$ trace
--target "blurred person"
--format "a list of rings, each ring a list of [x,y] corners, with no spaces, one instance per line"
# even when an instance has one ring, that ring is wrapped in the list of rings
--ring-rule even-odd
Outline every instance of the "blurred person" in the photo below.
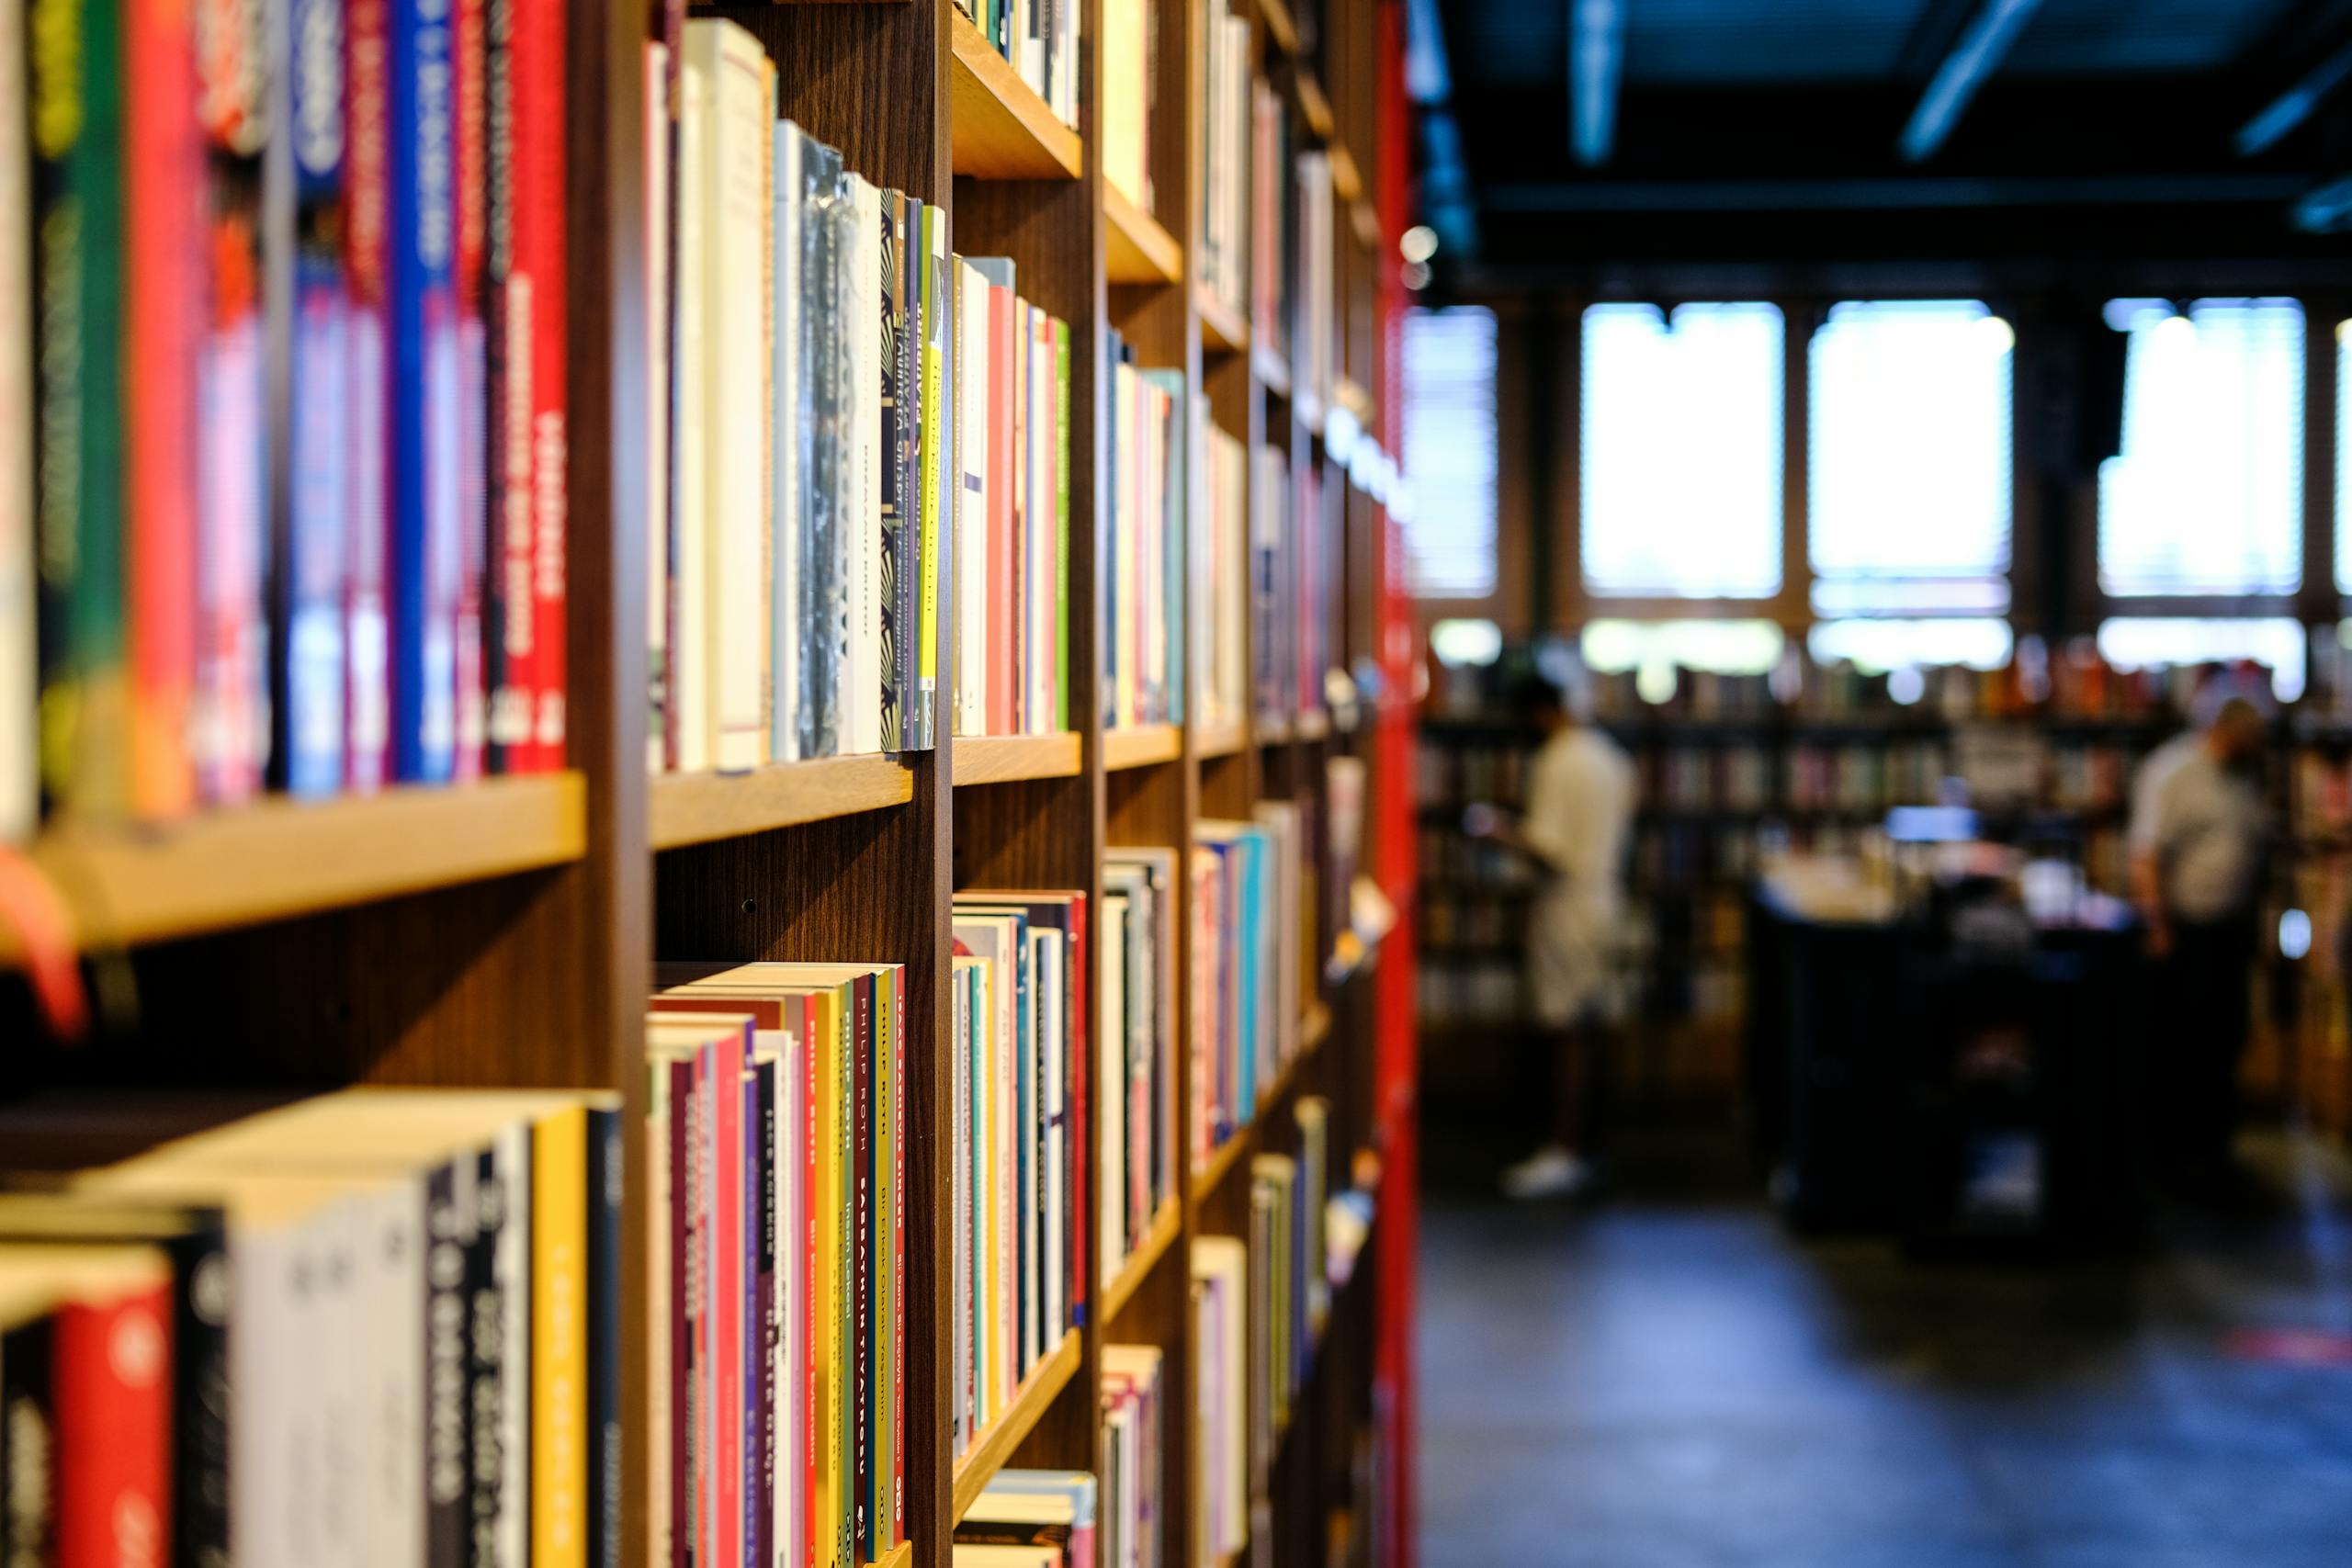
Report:
[[[2267,824],[2258,774],[2267,721],[2255,703],[2215,685],[2200,695],[2191,729],[2149,754],[2134,777],[2129,838],[2134,898],[2145,921],[2147,950],[2153,962],[2149,1077],[2159,1177],[2177,1184],[2204,1185],[2228,1175],[2237,1112],[2236,1079],[2248,1032]]]
[[[1581,720],[1557,686],[1538,677],[1530,682],[1523,703],[1528,716],[1545,739],[1530,769],[1526,811],[1516,823],[1490,807],[1473,807],[1464,816],[1465,831],[1516,850],[1535,863],[1541,881],[1526,935],[1527,975],[1534,1020],[1554,1075],[1550,1141],[1502,1176],[1506,1193],[1525,1200],[1572,1195],[1589,1187],[1594,1178],[1594,1101],[1603,1065],[1600,1014],[1624,905],[1623,866],[1636,796],[1635,768],[1618,744]]]

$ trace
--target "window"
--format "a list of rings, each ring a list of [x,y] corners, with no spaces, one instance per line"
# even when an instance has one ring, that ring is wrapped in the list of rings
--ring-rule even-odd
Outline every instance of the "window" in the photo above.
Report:
[[[1579,651],[1583,666],[1605,675],[1635,671],[1637,692],[1646,702],[1662,703],[1674,696],[1679,670],[1737,675],[1769,674],[1780,661],[1786,643],[1782,628],[1771,621],[1742,619],[1647,622],[1600,617],[1588,623],[1581,632]]]
[[[1419,599],[1478,600],[1491,596],[1497,585],[1497,454],[1496,321],[1490,310],[1466,307],[1407,312],[1403,338],[1405,468],[1414,500],[1405,529],[1409,589]]]
[[[2339,592],[2352,594],[2352,446],[2346,444],[2352,441],[2352,321],[2339,322],[2336,329],[2337,353],[2336,512],[2336,575]]]
[[[2252,660],[2270,670],[2274,691],[2281,701],[2293,701],[2302,694],[2306,680],[2308,649],[2305,629],[2293,618],[2196,618],[2132,617],[2106,620],[2098,630],[2099,655],[2119,670],[2178,667],[2206,663]]]
[[[2011,426],[2013,332],[1977,301],[1872,301],[1837,304],[1810,344],[1810,543],[1815,611],[1824,615],[1999,614],[2007,610],[2012,507]]]
[[[2302,310],[2290,299],[2197,299],[2182,316],[2162,300],[2118,300],[2108,308],[2109,323],[2129,333],[2121,453],[2102,466],[2099,478],[2099,566],[2101,585],[2109,594],[2230,596],[2291,593],[2300,584],[2303,333]]]
[[[2007,621],[1986,617],[1948,617],[1929,619],[1864,618],[1817,622],[1808,632],[1807,646],[1816,662],[1845,660],[1868,672],[1888,672],[1926,666],[1963,665],[1984,671],[2007,665],[2013,650],[2013,636]]]
[[[1781,586],[1783,324],[1780,311],[1769,303],[1681,304],[1669,318],[1654,305],[1614,304],[1591,307],[1584,316],[1581,450],[1582,566],[1586,586],[1594,594],[1686,598],[1766,598]]]

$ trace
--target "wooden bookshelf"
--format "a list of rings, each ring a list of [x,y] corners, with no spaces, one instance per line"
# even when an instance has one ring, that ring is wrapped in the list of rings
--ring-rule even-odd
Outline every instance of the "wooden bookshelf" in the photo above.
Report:
[[[1081,736],[1074,731],[1051,735],[963,738],[953,742],[953,783],[956,787],[1001,783],[1074,777],[1081,772]]]
[[[1204,759],[1221,758],[1237,754],[1244,750],[1248,744],[1248,727],[1239,721],[1198,728],[1194,732],[1193,749],[1196,755]]]
[[[651,781],[650,838],[654,850],[667,850],[906,805],[913,798],[912,773],[897,756],[869,755],[773,764],[745,774],[671,774]]]
[[[1315,139],[1328,141],[1334,134],[1336,124],[1331,105],[1317,75],[1311,71],[1300,67],[1294,75],[1294,86],[1299,110],[1308,132]]]
[[[951,1525],[962,1520],[987,1484],[1004,1466],[1078,1374],[1083,1359],[1080,1333],[1072,1329],[1022,1380],[1010,1404],[982,1431],[971,1449],[955,1463]]]
[[[1102,738],[1105,770],[1119,771],[1178,760],[1182,751],[1182,731],[1178,726],[1159,724],[1106,730]]]
[[[1228,306],[1204,286],[1195,289],[1195,306],[1200,321],[1204,353],[1223,354],[1247,353],[1250,343],[1247,319]]]
[[[1105,1318],[1116,1318],[1133,1298],[1141,1285],[1182,1235],[1182,1201],[1172,1196],[1161,1203],[1147,1231],[1103,1288],[1102,1312]]]
[[[1286,0],[1258,0],[1257,9],[1269,42],[1283,54],[1295,56],[1298,51],[1298,38],[1296,28]]]
[[[1329,150],[1329,167],[1333,190],[1336,198],[1343,207],[1351,208],[1363,198],[1364,192],[1362,178],[1353,157],[1344,143],[1335,143]]]
[[[949,116],[954,173],[987,179],[1080,179],[1084,168],[1080,135],[1059,120],[1009,62],[994,51],[972,21],[951,7],[948,14],[952,54]]]
[[[1286,399],[1291,396],[1292,381],[1289,365],[1264,344],[1253,341],[1249,354],[1252,376],[1261,386],[1276,397]]]
[[[581,773],[496,779],[462,786],[395,788],[379,795],[312,802],[278,797],[154,826],[53,827],[39,837],[29,856],[66,903],[78,945],[102,949],[160,942],[302,916],[559,865],[581,858],[587,836],[586,786]],[[13,956],[13,929],[0,926],[0,956]]]
[[[914,1561],[914,1541],[903,1541],[873,1564],[870,1568],[910,1568]]]
[[[1134,205],[1107,181],[1102,188],[1107,237],[1106,275],[1110,283],[1131,285],[1174,284],[1182,279],[1184,261],[1182,246],[1155,218]]]

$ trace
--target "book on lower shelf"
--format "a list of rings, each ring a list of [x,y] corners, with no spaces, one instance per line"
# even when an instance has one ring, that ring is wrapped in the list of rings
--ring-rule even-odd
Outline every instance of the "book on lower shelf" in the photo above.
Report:
[[[660,964],[648,1023],[649,1270],[650,1392],[648,1523],[658,1561],[854,1564],[878,1561],[905,1540],[906,1064],[909,1024],[903,966],[763,962],[736,964]]]
[[[1082,1226],[1089,1077],[1084,1021],[1090,1014],[1087,896],[1078,892],[974,891],[956,896],[951,967],[954,1126],[947,1148],[953,1169],[952,1278],[956,1305],[949,1383],[954,1451],[960,1458],[1010,1408],[1025,1376],[1058,1346],[1083,1312],[1091,1264]]]
[[[1065,125],[1078,125],[1078,87],[1080,62],[1081,14],[1078,6],[1051,5],[1050,0],[955,0],[959,10],[974,23],[990,48],[1012,65],[1020,79]]]
[[[1162,1351],[1155,1346],[1105,1344],[1101,1350],[1102,1406],[1105,1462],[1101,1515],[1102,1562],[1105,1568],[1157,1568],[1163,1559],[1161,1538],[1166,1506],[1167,1417]]]
[[[113,1561],[123,1519],[145,1520],[156,1561],[292,1562],[362,1556],[403,1565],[461,1560],[476,1543],[492,1560],[582,1565],[618,1551],[620,1115],[616,1097],[585,1093],[358,1089],[223,1119],[217,1099],[101,1099],[17,1107],[4,1145],[16,1164],[77,1148],[142,1151],[94,1168],[52,1171],[44,1189],[0,1193],[0,1382],[11,1476],[29,1483],[47,1446],[51,1485],[17,1491],[0,1530],[15,1561]]]
[[[1253,1122],[1260,1100],[1296,1056],[1313,929],[1302,858],[1305,838],[1296,804],[1261,801],[1257,820],[1246,822],[1205,818],[1196,823],[1192,864],[1194,929],[1192,956],[1193,996],[1192,1166],[1198,1169],[1216,1147]]]
[[[1104,491],[1109,506],[1102,576],[1105,615],[1102,677],[1103,721],[1106,728],[1182,722],[1184,716],[1185,623],[1182,608],[1186,549],[1186,433],[1191,407],[1182,370],[1143,368],[1135,363],[1131,349],[1113,332],[1106,352],[1111,381],[1107,410]]]
[[[1104,1174],[1099,1217],[1105,1277],[1114,1275],[1149,1229],[1161,1204],[1176,1194],[1176,1050],[1178,874],[1176,852],[1166,849],[1112,847],[1104,851],[1098,1018],[1100,1168]]]
[[[1210,423],[1204,411],[1195,415],[1198,426],[1205,431],[1204,525],[1195,541],[1191,589],[1192,638],[1196,666],[1197,721],[1204,728],[1240,726],[1249,717],[1250,695],[1248,637],[1251,614],[1251,507],[1249,450],[1245,443]]]
[[[1086,1471],[1000,1470],[955,1528],[950,1561],[960,1568],[1119,1568],[1124,1560],[1104,1551],[1103,1529],[1099,1521],[1097,1478]]]
[[[1193,1238],[1191,1253],[1194,1367],[1192,1425],[1194,1568],[1214,1568],[1249,1543],[1249,1504],[1258,1466],[1249,1404],[1249,1247],[1243,1240],[1227,1236],[1204,1235]]]

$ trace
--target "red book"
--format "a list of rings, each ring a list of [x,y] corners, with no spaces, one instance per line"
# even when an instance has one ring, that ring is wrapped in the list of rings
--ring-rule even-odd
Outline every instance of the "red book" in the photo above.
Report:
[[[389,73],[390,17],[387,0],[346,0],[345,42],[347,153],[345,164],[348,304],[348,562],[346,652],[347,785],[367,792],[383,784],[390,770],[389,562],[387,452],[390,445],[387,401],[390,102]]]
[[[800,1331],[793,1348],[794,1371],[801,1387],[802,1449],[797,1516],[800,1538],[797,1556],[786,1560],[808,1568],[820,1568],[825,1536],[813,1517],[814,1502],[820,1495],[821,1467],[827,1438],[820,1424],[820,1361],[814,1351],[814,1339],[820,1327],[817,1290],[820,1215],[817,1201],[819,1169],[819,1052],[831,1049],[831,1042],[817,1042],[815,1025],[822,1011],[806,996],[795,998],[795,1027],[805,1045],[802,1054],[803,1159],[798,1198],[802,1236]]]
[[[127,613],[131,698],[130,760],[132,809],[143,816],[168,816],[187,809],[195,800],[195,774],[189,744],[197,642],[197,385],[205,297],[204,143],[198,110],[194,22],[185,0],[133,0],[122,9],[126,239],[123,391],[127,423]]]
[[[60,1306],[53,1317],[53,1380],[57,1505],[54,1544],[56,1568],[161,1568],[170,1556],[171,1304],[168,1271],[159,1257],[150,1280],[128,1280]]]
[[[561,769],[566,756],[566,604],[568,457],[566,217],[565,0],[512,0],[514,20],[510,69],[514,105],[514,275],[508,279],[510,343],[518,354],[528,344],[529,608],[532,620],[531,729],[515,771],[546,772]]]
[[[1013,351],[1014,295],[1010,288],[990,286],[989,330],[991,376],[988,550],[989,676],[987,696],[987,733],[1006,734],[1013,732],[1012,713],[1014,617],[1014,579],[1012,571],[1014,398],[1016,394]]]
[[[744,1126],[741,1087],[747,1068],[751,1030],[747,1029],[740,1041],[731,1038],[720,1047],[716,1065],[715,1229],[710,1278],[713,1331],[715,1444],[715,1523],[712,1562],[718,1568],[745,1568],[742,1523],[744,1369],[744,1213],[742,1182]]]
[[[486,769],[486,697],[483,582],[492,529],[488,349],[483,307],[489,216],[488,39],[485,0],[456,0],[451,15],[456,87],[454,288],[458,310],[459,461],[458,575],[455,623],[455,739],[452,775],[458,783],[477,779]]]

